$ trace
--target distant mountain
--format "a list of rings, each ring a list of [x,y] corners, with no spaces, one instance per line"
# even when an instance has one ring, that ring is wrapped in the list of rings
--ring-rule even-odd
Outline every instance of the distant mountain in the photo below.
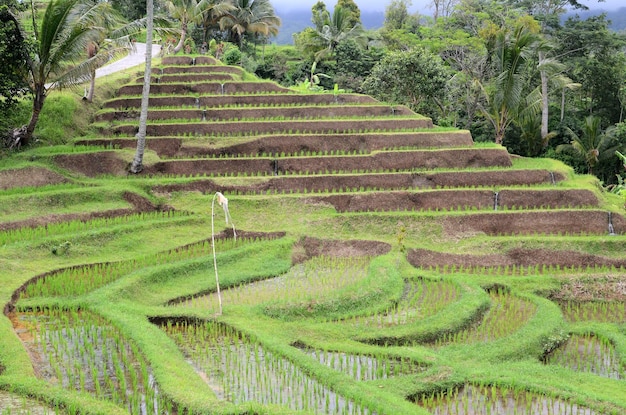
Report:
[[[311,9],[307,8],[298,10],[282,10],[276,6],[275,11],[276,15],[280,17],[282,22],[278,36],[271,41],[279,45],[288,44],[293,44],[293,34],[302,31],[304,28],[313,26],[311,20]],[[384,19],[384,11],[375,12],[361,11],[361,20],[365,29],[376,29],[382,27]]]
[[[617,32],[626,30],[626,7],[622,7],[614,10],[604,10],[600,9],[594,10],[579,11],[566,13],[565,18],[573,17],[577,14],[584,20],[590,17],[597,16],[603,13],[606,13],[607,18],[611,23],[610,28]]]

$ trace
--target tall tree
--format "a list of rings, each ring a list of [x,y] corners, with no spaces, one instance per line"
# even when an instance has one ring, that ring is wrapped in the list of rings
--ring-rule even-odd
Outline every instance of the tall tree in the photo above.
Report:
[[[338,0],[335,7],[339,7],[343,9],[346,14],[347,25],[353,27],[357,25],[362,25],[361,18],[361,12],[357,4],[352,0]]]
[[[230,0],[201,0],[197,5],[201,12],[201,17],[199,22],[202,26],[203,36],[202,38],[203,42],[209,42],[208,33],[213,28],[219,28],[219,20],[235,8]]]
[[[93,68],[100,66],[109,59],[105,55],[97,55],[90,59],[86,59],[85,52],[89,44],[98,40],[105,29],[100,25],[101,19],[101,14],[105,12],[104,3],[93,0],[51,0],[46,9],[39,30],[34,31],[34,41],[33,56],[28,56],[27,63],[29,79],[29,89],[33,99],[33,108],[30,121],[20,133],[15,134],[15,141],[23,145],[28,144],[32,136],[49,91],[55,88],[68,87],[88,81]],[[20,28],[23,38],[27,37],[17,17],[9,13],[13,22]]]
[[[152,48],[153,31],[154,9],[154,4],[153,0],[147,0],[146,8],[147,10],[147,25],[145,63],[144,76],[140,114],[138,133],[136,134],[137,142],[136,152],[130,167],[130,172],[135,174],[143,171],[143,157],[145,149],[147,126],[147,120],[149,101],[149,97],[151,74]]]
[[[261,35],[267,37],[277,34],[282,21],[275,13],[274,9],[269,0],[234,0],[233,4],[234,9],[227,13],[220,21],[221,28],[229,31],[233,40],[242,48],[245,35],[248,33],[252,35]]]
[[[27,66],[27,50],[22,34],[13,14],[21,5],[12,0],[8,2],[4,0],[0,1],[0,48],[0,112],[5,111],[14,106],[20,96],[27,92],[28,85],[24,71]]]
[[[189,24],[200,21],[202,18],[202,11],[199,9],[197,0],[168,0],[166,4],[167,9],[171,17],[176,20],[179,20],[181,24],[181,29],[179,41],[172,51],[175,54],[182,50],[189,28]]]
[[[482,113],[492,125],[495,131],[495,143],[501,144],[508,127],[522,111],[526,111],[530,109],[539,110],[541,104],[540,95],[538,100],[528,101],[527,96],[530,91],[526,90],[529,64],[535,53],[535,48],[540,39],[537,31],[532,28],[533,23],[527,19],[522,19],[513,30],[504,27],[498,30],[495,36],[493,49],[494,57],[493,62],[495,71],[495,75],[485,86],[487,100],[487,105],[483,107]]]

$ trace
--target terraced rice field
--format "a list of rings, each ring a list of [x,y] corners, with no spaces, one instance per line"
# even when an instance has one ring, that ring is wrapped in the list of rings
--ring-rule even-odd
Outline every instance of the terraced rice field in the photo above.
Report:
[[[93,118],[94,135],[73,138],[71,145],[29,150],[0,161],[0,295],[5,315],[0,320],[0,413],[102,414],[626,414],[625,222],[623,208],[590,177],[577,175],[556,160],[514,158],[501,146],[474,143],[469,132],[441,128],[419,114],[357,94],[301,94],[255,77],[207,57],[164,57],[153,66],[145,169],[136,177],[125,172],[135,150],[142,75],[137,68],[107,82],[117,86]],[[214,201],[218,191],[228,199],[228,213]]]

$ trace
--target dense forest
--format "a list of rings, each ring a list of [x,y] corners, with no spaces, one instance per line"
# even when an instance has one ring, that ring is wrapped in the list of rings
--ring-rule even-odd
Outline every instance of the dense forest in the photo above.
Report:
[[[626,34],[612,30],[607,15],[565,14],[567,9],[584,13],[587,7],[575,0],[432,0],[433,17],[410,12],[411,0],[391,0],[386,6],[382,28],[365,30],[358,4],[352,0],[340,0],[331,11],[322,0],[312,7],[310,26],[294,34],[294,45],[271,44],[284,25],[269,0],[172,0],[155,2],[163,53],[211,53],[229,64],[238,64],[258,76],[304,90],[349,91],[368,94],[385,101],[404,105],[433,119],[438,125],[470,130],[475,141],[493,141],[522,156],[545,156],[563,160],[579,172],[597,175],[605,185],[621,185],[624,162],[618,157],[626,144],[626,126],[623,121],[626,104]],[[32,99],[32,113],[39,113],[48,90],[89,80],[94,68],[113,56],[112,37],[119,49],[125,39],[140,39],[146,5],[128,0],[57,0],[51,3],[84,3],[85,11],[101,18],[98,31],[72,45],[73,55],[49,54],[61,51],[47,36],[46,27],[39,33],[32,29],[34,21],[43,17],[46,3],[0,0],[0,69],[0,109],[4,115],[0,124],[7,146],[15,146],[20,126],[14,115],[19,102]],[[34,128],[33,118],[21,129],[32,135]]]

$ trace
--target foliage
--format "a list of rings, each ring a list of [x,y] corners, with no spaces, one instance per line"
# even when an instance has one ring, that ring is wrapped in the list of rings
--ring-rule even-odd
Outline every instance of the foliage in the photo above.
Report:
[[[248,34],[253,37],[258,35],[267,38],[277,33],[281,23],[280,19],[276,14],[269,0],[234,0],[232,4],[235,8],[227,13],[224,17],[220,19],[220,27],[230,33],[230,39],[233,43],[237,43],[241,50],[246,34]]]
[[[446,70],[440,58],[423,49],[419,48],[407,51],[393,52],[387,54],[372,70],[363,85],[363,89],[369,94],[388,102],[407,105],[414,110],[429,115],[435,115],[435,108],[440,107],[444,96],[446,82],[449,78]]]

